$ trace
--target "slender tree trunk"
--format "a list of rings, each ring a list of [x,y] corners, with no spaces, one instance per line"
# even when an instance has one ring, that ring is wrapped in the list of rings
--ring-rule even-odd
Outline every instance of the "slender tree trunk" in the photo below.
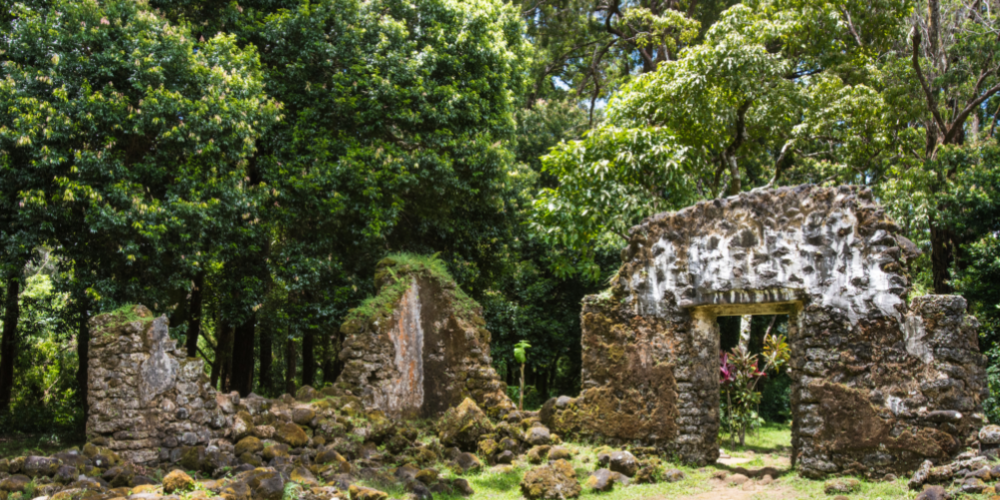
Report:
[[[296,389],[295,379],[296,371],[296,357],[297,355],[293,339],[289,337],[286,341],[285,348],[285,391],[289,394],[294,394]]]
[[[323,384],[332,383],[334,382],[335,378],[332,373],[333,369],[333,349],[331,336],[324,333],[325,334],[321,334],[320,340],[322,347],[322,356],[321,369],[323,374],[322,379]]]
[[[316,369],[315,346],[315,332],[310,328],[304,332],[302,347],[302,355],[303,359],[302,374],[302,385],[314,386],[314,380]]]
[[[5,298],[5,310],[2,337],[0,341],[0,412],[6,412],[9,408],[13,385],[13,377],[17,346],[17,330],[20,312],[19,305],[20,277],[9,277],[7,284]]]
[[[954,290],[950,283],[950,269],[954,256],[952,239],[953,235],[951,231],[941,227],[937,224],[934,216],[930,215],[929,220],[931,247],[932,275],[934,290],[934,294],[951,294]]]
[[[201,331],[203,302],[203,295],[202,291],[205,276],[204,272],[200,272],[194,277],[191,293],[188,321],[188,328],[186,342],[187,357],[192,358],[197,357],[197,347]]]
[[[221,392],[230,392],[230,385],[229,381],[230,377],[233,328],[220,321],[216,329],[217,333],[215,356],[215,362],[212,373],[212,382],[213,386],[218,387]]]
[[[941,62],[938,58],[940,42],[940,0],[928,0],[928,14],[927,18],[928,26],[928,39],[930,59],[935,68],[941,68]]]
[[[331,347],[329,375],[324,372],[325,381],[333,383],[338,379],[343,369],[343,362],[340,358],[341,349],[343,344],[343,335],[338,329],[331,339],[332,346]]]
[[[88,389],[89,371],[89,345],[90,335],[88,307],[89,303],[86,299],[82,299],[79,306],[78,317],[77,351],[78,357],[77,384],[80,404],[84,415],[83,422],[84,428],[89,415]]]
[[[260,325],[259,353],[260,365],[258,389],[269,395],[273,385],[271,380],[272,376],[273,355],[272,338],[273,334],[271,321],[262,321]]]
[[[537,390],[541,397],[541,401],[544,402],[548,400],[549,394],[549,384],[548,384],[550,373],[555,370],[546,370],[545,372],[537,374]]]
[[[254,350],[255,346],[256,313],[251,313],[247,319],[235,329],[235,334],[233,342],[232,371],[232,379],[231,390],[235,390],[245,397],[252,391],[255,362]]]

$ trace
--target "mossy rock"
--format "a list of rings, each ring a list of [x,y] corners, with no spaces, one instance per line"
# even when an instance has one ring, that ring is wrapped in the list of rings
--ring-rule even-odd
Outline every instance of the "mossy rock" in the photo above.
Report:
[[[464,451],[473,452],[477,450],[479,441],[483,436],[494,433],[493,424],[472,399],[466,397],[459,406],[449,409],[441,416],[437,426],[439,439],[444,446],[455,446]]]
[[[171,494],[175,492],[180,492],[187,491],[193,488],[195,483],[193,479],[188,474],[181,470],[175,470],[167,474],[163,479],[163,489],[164,493]]]
[[[561,468],[546,465],[529,470],[525,475],[520,484],[521,493],[529,500],[560,500],[579,497],[582,491],[581,486],[574,477],[568,477]]]
[[[309,441],[309,435],[300,427],[292,423],[284,423],[276,426],[274,438],[278,441],[285,443],[294,448],[305,446]]]
[[[238,456],[248,453],[252,454],[260,452],[264,449],[263,445],[259,439],[253,436],[247,436],[240,440],[235,446],[235,455]]]

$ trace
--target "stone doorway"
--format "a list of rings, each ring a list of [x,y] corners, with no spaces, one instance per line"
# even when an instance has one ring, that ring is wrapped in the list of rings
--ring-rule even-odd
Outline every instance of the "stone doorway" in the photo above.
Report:
[[[582,315],[582,394],[550,400],[540,413],[544,423],[561,434],[652,446],[685,461],[704,464],[717,460],[719,420],[719,317],[734,314],[790,314],[793,441],[797,469],[807,477],[851,473],[875,477],[912,470],[925,459],[942,460],[954,455],[983,422],[980,403],[987,394],[983,358],[979,352],[976,320],[965,314],[965,300],[956,296],[925,296],[910,300],[904,250],[910,246],[867,189],[855,187],[820,188],[810,185],[744,193],[730,198],[707,201],[677,212],[656,214],[630,230],[630,244],[622,251],[623,264],[608,291],[584,299]]]

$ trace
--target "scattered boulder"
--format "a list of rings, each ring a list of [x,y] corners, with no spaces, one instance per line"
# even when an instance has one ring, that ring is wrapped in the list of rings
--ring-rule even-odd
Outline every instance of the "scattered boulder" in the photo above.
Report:
[[[0,480],[0,491],[13,492],[22,492],[27,486],[30,483],[31,479],[25,475],[21,474],[15,474]]]
[[[440,441],[444,446],[455,446],[464,451],[471,452],[476,451],[478,443],[484,435],[492,433],[494,429],[493,425],[484,413],[471,398],[466,398],[459,406],[447,410],[439,420],[437,428]]]
[[[27,456],[20,470],[26,475],[32,478],[43,476],[54,476],[61,463],[58,459],[38,456]]]
[[[628,477],[634,476],[640,467],[638,460],[629,451],[617,451],[610,454],[608,465],[608,468],[612,471],[623,474]]]
[[[986,445],[996,445],[1000,444],[1000,425],[995,425],[991,424],[983,427],[979,430],[978,436],[980,443]]]
[[[482,469],[482,463],[476,456],[470,453],[464,452],[456,456],[455,463],[461,468],[461,472],[464,473],[478,471]]]
[[[508,450],[504,450],[497,455],[495,461],[499,464],[510,464],[514,461],[515,457],[514,453]]]
[[[458,492],[461,496],[470,496],[474,494],[474,491],[467,479],[462,478],[458,478],[452,481],[453,490]]]
[[[253,496],[254,500],[282,500],[284,493],[285,482],[279,473],[262,480],[259,483],[253,490]]]
[[[733,486],[740,486],[746,483],[750,479],[746,475],[738,473],[726,477],[726,482]]]
[[[385,500],[388,498],[388,494],[382,491],[370,488],[363,487],[356,485],[351,485],[348,489],[350,500]]]
[[[253,436],[247,436],[237,442],[234,453],[238,456],[242,455],[244,453],[251,453],[251,454],[260,452],[264,449],[263,445],[259,439]]]
[[[663,479],[667,482],[678,482],[686,478],[685,472],[677,469],[671,469],[663,472]]]
[[[190,490],[195,484],[193,479],[188,474],[181,470],[174,470],[166,475],[163,480],[163,491],[168,494]]]
[[[623,475],[605,468],[601,468],[591,473],[586,482],[586,487],[594,491],[602,492],[611,491],[615,483],[618,482],[620,477],[624,477]]]
[[[929,485],[924,488],[922,492],[916,496],[914,500],[947,500],[951,497],[943,487],[936,485]]]
[[[535,446],[528,450],[527,455],[526,453],[529,463],[534,464],[540,464],[547,459],[548,453],[550,449],[549,445],[542,445],[538,446]]]
[[[578,497],[583,490],[574,477],[569,477],[556,467],[545,465],[530,470],[526,473],[520,484],[522,494],[529,500],[559,500]]]
[[[562,446],[554,446],[550,448],[548,454],[548,458],[551,460],[567,459],[567,460],[572,458],[572,453],[566,447]]]
[[[275,439],[288,445],[294,448],[302,447],[309,442],[309,436],[298,425],[291,423],[283,423],[275,427]]]
[[[533,446],[546,445],[550,444],[552,437],[548,428],[543,426],[536,425],[536,426],[530,428],[525,434],[523,440],[524,441]]]
[[[851,478],[837,478],[835,479],[829,480],[824,483],[824,490],[826,494],[852,493],[858,491],[860,487],[860,483],[857,479]]]

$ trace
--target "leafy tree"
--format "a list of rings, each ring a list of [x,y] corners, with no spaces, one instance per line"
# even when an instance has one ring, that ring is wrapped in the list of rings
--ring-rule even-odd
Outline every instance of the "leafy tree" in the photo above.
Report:
[[[263,95],[256,51],[237,47],[234,37],[221,35],[199,44],[183,27],[173,26],[134,1],[53,1],[38,9],[33,4],[14,4],[11,28],[3,40],[4,61],[0,74],[0,202],[8,231],[3,234],[6,260],[16,266],[27,250],[42,243],[51,244],[73,275],[66,285],[78,314],[79,394],[85,400],[88,332],[86,326],[89,313],[125,302],[145,302],[155,309],[168,307],[167,293],[172,286],[184,286],[201,265],[202,235],[212,225],[227,226],[219,217],[237,199],[256,140],[277,118],[278,106]]]

